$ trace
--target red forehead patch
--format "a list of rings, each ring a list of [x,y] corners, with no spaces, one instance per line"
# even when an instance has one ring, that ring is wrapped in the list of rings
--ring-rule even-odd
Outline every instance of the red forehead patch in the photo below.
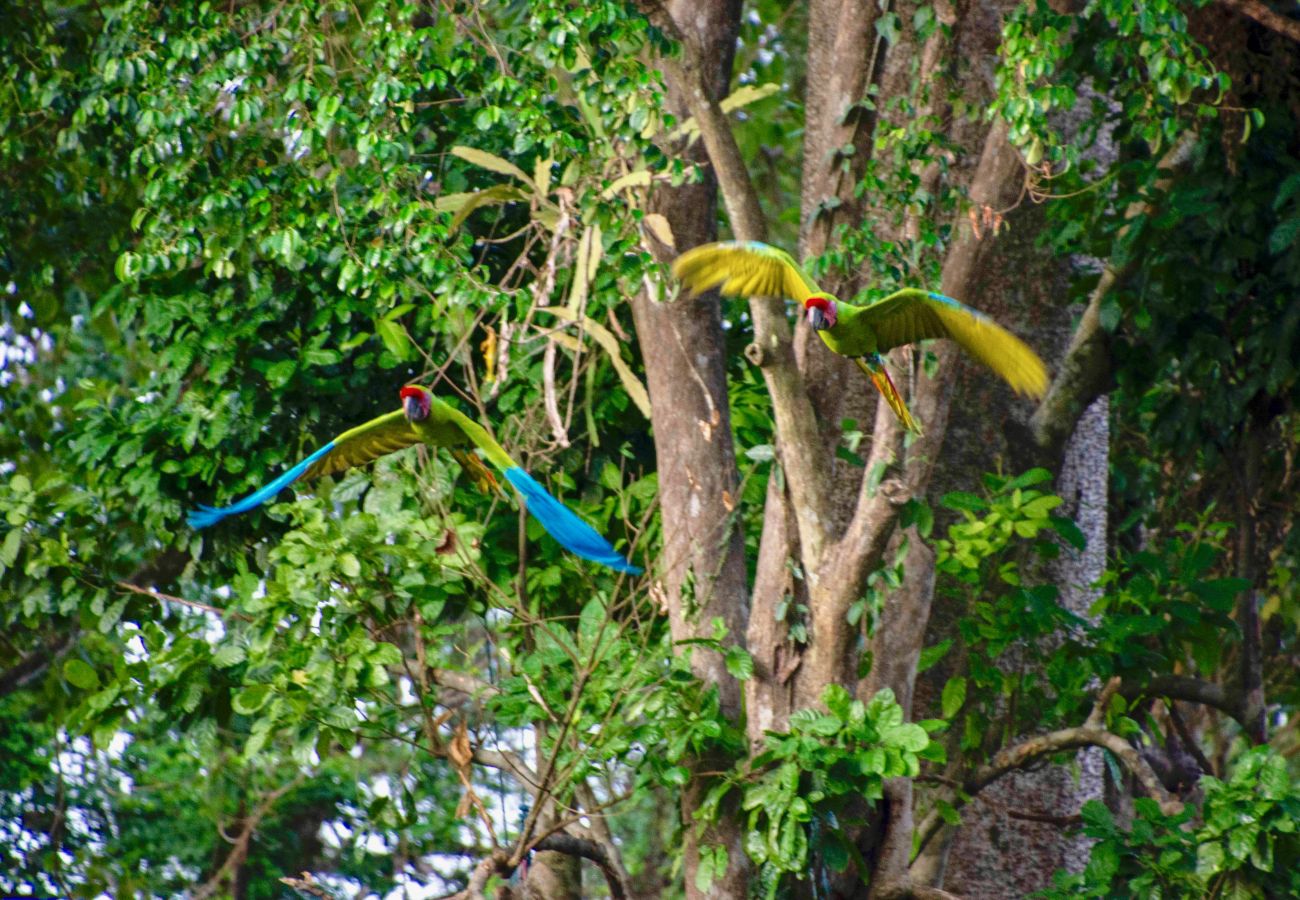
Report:
[[[817,308],[825,312],[829,311],[830,302],[826,296],[814,295],[805,300],[805,308]]]
[[[400,389],[399,394],[399,399],[404,400],[413,397],[422,398],[424,395],[424,388],[414,385],[407,385]]]

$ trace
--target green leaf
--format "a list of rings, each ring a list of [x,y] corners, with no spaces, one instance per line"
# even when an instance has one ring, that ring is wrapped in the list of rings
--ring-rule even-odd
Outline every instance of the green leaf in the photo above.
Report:
[[[402,651],[396,646],[387,642],[376,644],[369,656],[369,660],[372,665],[384,667],[401,665],[403,658]]]
[[[246,657],[246,650],[241,646],[228,642],[221,645],[212,656],[212,665],[217,668],[228,668],[244,661]]]
[[[83,660],[75,657],[65,661],[63,668],[63,674],[65,679],[74,686],[83,690],[95,690],[100,686],[99,678],[95,669]]]
[[[929,743],[929,737],[923,728],[913,723],[905,723],[884,728],[881,733],[881,742],[886,745],[893,746],[912,753],[917,753],[924,749]]]
[[[410,340],[406,332],[398,323],[385,319],[375,320],[375,330],[390,353],[399,360],[406,360],[412,352]]]
[[[952,719],[958,713],[965,702],[967,691],[967,683],[965,678],[958,676],[949,679],[943,688],[941,702],[942,717],[946,719]]]
[[[1216,841],[1210,841],[1198,845],[1197,852],[1196,873],[1203,878],[1208,878],[1218,873],[1223,867],[1225,860],[1225,855],[1222,845]]]
[[[951,492],[944,495],[941,499],[941,505],[946,508],[958,511],[981,512],[987,510],[988,504],[982,498],[967,492]]]
[[[942,659],[952,647],[954,642],[952,639],[946,639],[938,644],[924,648],[919,655],[917,667],[917,675],[927,671]]]
[[[1086,537],[1076,523],[1070,518],[1052,515],[1048,518],[1054,530],[1074,549],[1081,552],[1086,549]]]
[[[271,686],[267,684],[256,684],[245,688],[234,696],[232,700],[232,707],[238,713],[245,715],[252,715],[261,709],[271,697]]]
[[[727,649],[725,657],[725,664],[728,672],[736,679],[742,681],[749,680],[754,674],[754,664],[751,655],[744,649],[738,646],[733,646]]]
[[[1280,255],[1295,243],[1300,232],[1300,217],[1295,217],[1283,221],[1276,226],[1269,236],[1269,248],[1272,253]]]

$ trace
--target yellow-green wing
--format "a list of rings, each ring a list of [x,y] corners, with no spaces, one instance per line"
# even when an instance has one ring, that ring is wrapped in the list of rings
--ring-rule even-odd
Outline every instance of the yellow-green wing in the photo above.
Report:
[[[853,320],[856,327],[859,322],[875,331],[878,352],[886,352],[891,348],[923,339],[948,338],[960,345],[964,350],[997,373],[1017,392],[1041,398],[1048,387],[1048,371],[1043,362],[1027,344],[986,316],[944,296],[915,289],[904,289],[862,310]]]
[[[790,298],[801,303],[814,294],[822,293],[817,285],[788,253],[760,242],[745,242],[720,242],[701,245],[682,254],[673,263],[672,272],[695,294],[717,287],[723,295],[750,297],[760,296]]]
[[[403,411],[399,409],[344,432],[332,440],[330,451],[313,463],[304,473],[303,477],[310,478],[333,474],[355,466],[362,465],[389,454],[421,442],[420,438],[411,427]]]

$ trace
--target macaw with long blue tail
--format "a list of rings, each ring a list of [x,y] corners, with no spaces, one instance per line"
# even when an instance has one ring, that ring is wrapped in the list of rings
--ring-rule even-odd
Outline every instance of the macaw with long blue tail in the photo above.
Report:
[[[638,574],[643,570],[631,564],[588,524],[557,500],[514,461],[486,429],[419,385],[407,385],[400,390],[401,409],[385,414],[339,435],[265,486],[226,508],[201,507],[188,515],[191,528],[206,528],[229,516],[245,512],[272,499],[281,490],[301,478],[311,478],[333,474],[419,443],[448,447],[481,486],[496,487],[496,482],[491,473],[467,445],[477,446],[524,498],[529,512],[571,553],[619,571]]]
[[[1039,357],[1024,342],[986,316],[944,295],[913,288],[903,289],[865,307],[843,302],[822,290],[788,253],[761,242],[712,242],[682,253],[673,263],[673,273],[695,294],[717,286],[723,295],[788,297],[803,305],[808,322],[832,352],[851,357],[866,374],[907,429],[919,433],[920,429],[885,369],[882,354],[898,346],[929,338],[948,338],[1003,378],[1015,391],[1041,399],[1048,386],[1048,370]]]

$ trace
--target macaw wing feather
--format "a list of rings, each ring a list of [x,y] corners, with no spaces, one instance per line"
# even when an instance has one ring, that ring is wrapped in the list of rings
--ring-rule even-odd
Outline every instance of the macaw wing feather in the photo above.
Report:
[[[886,352],[894,347],[925,339],[944,338],[953,340],[966,352],[1000,375],[1015,391],[1041,398],[1048,386],[1048,372],[1043,362],[1028,345],[987,316],[943,295],[905,288],[862,310],[857,319],[875,331],[878,352]]]
[[[749,297],[762,296],[790,298],[801,303],[814,294],[821,293],[817,285],[788,253],[760,242],[745,242],[719,242],[698,246],[680,255],[672,264],[673,273],[695,294],[717,287],[723,295]]]
[[[213,525],[227,517],[245,512],[274,498],[281,490],[300,478],[311,466],[332,452],[333,446],[331,442],[320,448],[268,484],[228,506],[219,508],[200,505],[198,509],[190,512],[187,517],[188,524],[195,529],[201,529]]]
[[[411,427],[403,411],[399,409],[371,420],[339,435],[331,442],[333,448],[332,452],[316,461],[304,472],[303,477],[312,478],[335,474],[355,466],[363,465],[381,457],[421,442],[420,438]]]
[[[418,442],[418,438],[407,423],[401,410],[377,418],[345,432],[323,446],[269,483],[231,505],[219,508],[202,506],[188,514],[187,521],[195,529],[207,528],[227,517],[248,511],[274,498],[279,491],[301,478],[312,478],[341,471],[352,466],[359,465]]]

